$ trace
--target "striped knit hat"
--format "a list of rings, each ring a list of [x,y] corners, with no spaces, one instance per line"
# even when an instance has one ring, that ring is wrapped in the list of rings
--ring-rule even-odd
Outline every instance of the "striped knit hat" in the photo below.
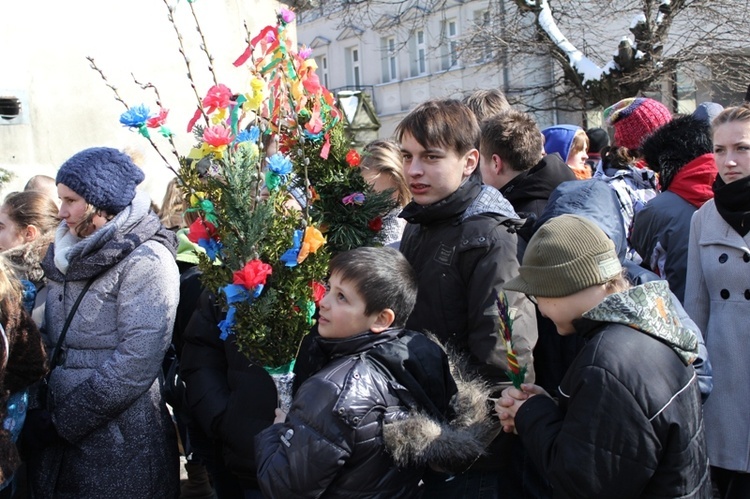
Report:
[[[604,118],[609,125],[615,127],[614,145],[636,151],[645,137],[661,126],[672,120],[671,112],[663,104],[653,99],[639,97],[624,99],[604,110]]]
[[[568,296],[592,286],[606,283],[621,273],[622,268],[616,253],[614,244],[594,222],[576,215],[564,214],[551,219],[542,225],[530,240],[524,255],[522,264],[519,270],[519,276],[505,283],[504,289],[541,297],[561,297]]]

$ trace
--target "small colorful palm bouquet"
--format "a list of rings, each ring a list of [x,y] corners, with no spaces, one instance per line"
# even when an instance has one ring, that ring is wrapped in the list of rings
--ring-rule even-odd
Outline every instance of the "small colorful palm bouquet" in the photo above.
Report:
[[[498,317],[499,331],[506,350],[506,356],[508,367],[506,374],[516,389],[521,389],[521,385],[524,381],[527,370],[527,365],[520,366],[513,345],[512,335],[513,321],[510,312],[506,294],[503,292],[498,292],[496,299],[496,303],[498,310]]]
[[[207,251],[199,257],[203,284],[213,291],[227,315],[218,325],[222,340],[234,335],[240,350],[254,362],[264,367],[276,380],[283,406],[289,402],[293,363],[302,338],[312,326],[317,302],[322,298],[330,254],[379,242],[380,218],[394,207],[389,193],[375,193],[358,172],[359,154],[350,148],[341,114],[331,93],[320,84],[308,49],[296,52],[286,30],[295,13],[282,8],[275,25],[265,27],[258,35],[248,39],[244,52],[234,61],[234,66],[248,69],[247,89],[234,90],[216,81],[201,98],[196,88],[197,106],[186,130],[195,136],[195,145],[185,156],[177,153],[158,92],[151,84],[140,85],[155,92],[158,111],[152,111],[145,105],[129,107],[109,85],[127,109],[120,118],[121,123],[140,133],[159,151],[155,138],[169,143],[180,165],[175,171],[198,218],[190,227],[188,237]],[[278,152],[269,155],[263,147],[270,137],[278,141]],[[180,48],[195,90],[189,59]],[[200,48],[213,61],[204,41]],[[182,42],[170,9],[169,18]],[[92,66],[104,76],[91,59]]]

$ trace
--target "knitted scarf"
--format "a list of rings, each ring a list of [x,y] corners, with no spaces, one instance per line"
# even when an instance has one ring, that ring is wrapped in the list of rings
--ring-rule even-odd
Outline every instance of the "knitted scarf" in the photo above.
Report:
[[[713,185],[715,203],[717,210],[721,216],[740,236],[745,237],[750,231],[750,175],[727,184],[723,181],[719,175]]]

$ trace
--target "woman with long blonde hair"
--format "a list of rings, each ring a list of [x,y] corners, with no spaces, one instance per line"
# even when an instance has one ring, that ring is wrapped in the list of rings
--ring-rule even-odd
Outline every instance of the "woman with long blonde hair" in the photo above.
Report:
[[[367,144],[364,148],[362,160],[360,166],[362,175],[372,186],[375,191],[382,192],[388,190],[392,190],[392,197],[398,205],[384,217],[381,232],[383,245],[387,245],[400,240],[407,221],[398,217],[401,210],[411,199],[410,192],[403,168],[402,154],[399,147],[395,142],[386,140],[377,140]]]

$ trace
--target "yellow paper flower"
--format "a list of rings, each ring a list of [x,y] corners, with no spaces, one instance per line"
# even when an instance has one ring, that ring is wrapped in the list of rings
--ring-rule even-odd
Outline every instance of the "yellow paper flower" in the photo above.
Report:
[[[303,241],[301,245],[299,254],[297,260],[298,264],[301,264],[307,257],[311,253],[315,253],[326,242],[325,238],[319,230],[313,226],[308,226],[305,230]]]

